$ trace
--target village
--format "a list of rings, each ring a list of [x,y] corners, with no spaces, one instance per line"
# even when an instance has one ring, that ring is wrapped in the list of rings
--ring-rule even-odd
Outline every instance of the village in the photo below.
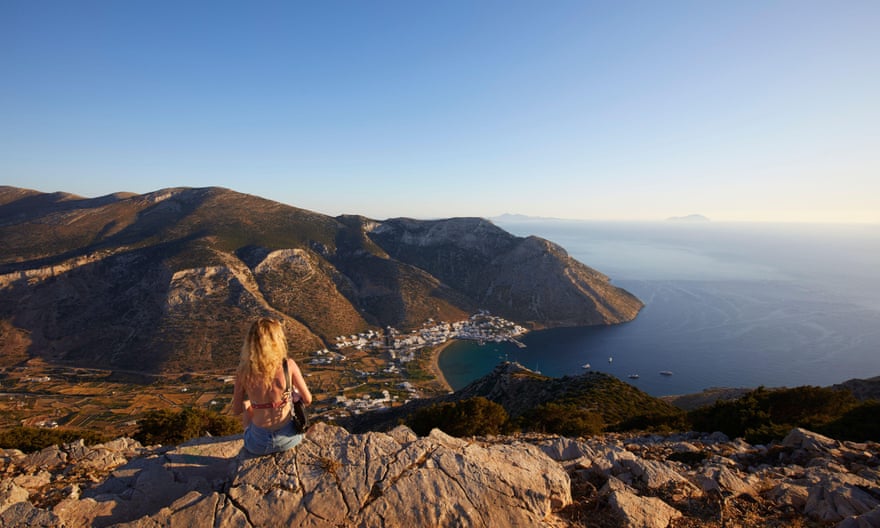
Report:
[[[0,368],[0,428],[24,426],[51,428],[61,426],[129,434],[136,430],[138,418],[150,410],[194,407],[229,414],[234,378],[229,371],[190,372],[179,374],[147,375],[141,373],[52,365],[36,357],[22,364]],[[463,321],[447,322],[428,320],[419,328],[405,333],[389,327],[381,331],[370,330],[356,335],[338,336],[330,346],[295,358],[300,364],[314,397],[310,412],[313,416],[330,419],[403,404],[413,399],[447,393],[450,389],[439,380],[434,362],[437,350],[452,340],[474,340],[481,343],[507,341],[524,346],[517,338],[527,332],[526,328],[486,312],[480,312]]]
[[[394,395],[387,389],[381,390],[378,395],[367,394],[360,397],[350,397],[345,393],[357,387],[344,388],[335,400],[341,409],[353,414],[406,402],[413,398],[425,396],[411,378],[419,379],[425,368],[419,355],[420,351],[438,347],[452,339],[475,340],[481,343],[509,341],[521,347],[526,346],[516,338],[527,332],[525,328],[503,318],[482,311],[471,316],[468,320],[451,323],[428,320],[422,327],[407,334],[403,334],[388,326],[383,333],[370,331],[356,335],[337,337],[332,351],[326,349],[317,351],[308,363],[314,366],[344,363],[349,358],[341,352],[349,348],[357,352],[372,351],[385,356],[386,364],[379,372],[356,371],[359,376],[365,379],[400,375],[401,380],[395,388],[406,392],[405,396]],[[333,416],[340,416],[346,413],[335,412]]]

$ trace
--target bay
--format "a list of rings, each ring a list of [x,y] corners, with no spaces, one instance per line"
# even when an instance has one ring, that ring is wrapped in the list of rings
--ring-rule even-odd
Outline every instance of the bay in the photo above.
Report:
[[[635,321],[615,326],[556,329],[528,333],[522,340],[526,349],[507,344],[452,343],[442,354],[438,362],[448,382],[457,389],[489,372],[499,361],[512,360],[553,377],[581,374],[588,362],[591,370],[610,373],[653,395],[693,393],[712,387],[828,385],[851,379],[880,375],[880,236],[880,227],[869,225],[835,226],[754,224],[702,224],[537,221],[495,223],[518,236],[538,235],[558,243],[575,258],[611,277],[613,283],[637,295],[646,305]]]

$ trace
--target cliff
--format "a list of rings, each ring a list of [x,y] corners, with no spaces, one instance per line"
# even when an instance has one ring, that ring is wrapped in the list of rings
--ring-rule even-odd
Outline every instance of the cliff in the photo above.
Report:
[[[0,359],[7,364],[35,355],[57,363],[154,372],[202,371],[234,367],[245,326],[256,317],[267,316],[284,321],[294,354],[327,347],[338,336],[389,326],[404,330],[418,327],[428,319],[455,321],[483,309],[532,328],[621,323],[635,318],[643,304],[629,293],[611,285],[607,277],[568,256],[562,248],[544,239],[516,237],[481,218],[461,218],[431,221],[405,219],[375,220],[354,216],[332,217],[221,188],[174,188],[141,195],[116,194],[90,200],[63,193],[48,194],[0,186]]]
[[[565,526],[692,527],[835,526],[846,528],[877,526],[880,521],[880,444],[840,442],[797,428],[781,442],[764,446],[727,439],[724,435],[691,433],[662,436],[607,435],[581,439],[534,435],[530,436],[457,439],[436,431],[421,439],[402,426],[388,433],[351,434],[338,427],[317,423],[297,449],[256,459],[242,454],[240,437],[203,438],[175,447],[145,447],[127,438],[88,448],[80,442],[50,447],[29,456],[13,450],[0,451],[4,475],[0,488],[0,526],[214,526],[381,526],[390,527],[447,526],[502,527]]]

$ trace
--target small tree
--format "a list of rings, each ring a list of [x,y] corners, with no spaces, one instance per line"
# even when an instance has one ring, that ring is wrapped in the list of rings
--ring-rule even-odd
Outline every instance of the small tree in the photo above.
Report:
[[[108,440],[107,436],[94,431],[62,428],[56,429],[49,429],[26,427],[14,427],[7,430],[0,431],[0,448],[17,449],[27,453],[37,451],[49,446],[67,443],[81,439],[88,445],[92,445],[104,442]]]
[[[208,434],[219,436],[234,434],[241,431],[240,423],[235,418],[218,414],[212,411],[188,407],[178,412],[165,409],[150,411],[138,422],[138,430],[133,437],[145,445],[157,444],[174,445]]]
[[[438,428],[451,435],[459,437],[480,435],[499,434],[508,421],[508,415],[502,406],[483,397],[475,397],[455,402],[443,402],[426,407],[419,410],[409,417],[407,424],[413,431],[422,436],[429,434],[433,428]]]
[[[523,429],[538,432],[557,434],[565,436],[586,436],[601,433],[605,425],[601,415],[597,413],[579,407],[573,404],[560,404],[551,402],[534,407],[523,416],[521,422]]]

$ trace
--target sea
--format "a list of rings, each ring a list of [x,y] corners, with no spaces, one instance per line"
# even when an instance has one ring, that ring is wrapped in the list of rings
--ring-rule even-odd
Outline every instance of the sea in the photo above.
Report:
[[[636,295],[645,305],[634,321],[618,325],[533,331],[522,337],[525,349],[506,343],[454,342],[442,352],[438,363],[449,384],[456,390],[491,371],[500,361],[514,361],[548,376],[559,377],[593,371],[611,374],[654,396],[687,394],[717,387],[789,387],[805,385],[828,386],[851,379],[880,376],[880,225],[764,224],[672,221],[654,222],[604,222],[539,219],[511,220],[495,219],[496,225],[518,236],[536,235],[559,244],[574,258],[608,276],[612,283]]]

